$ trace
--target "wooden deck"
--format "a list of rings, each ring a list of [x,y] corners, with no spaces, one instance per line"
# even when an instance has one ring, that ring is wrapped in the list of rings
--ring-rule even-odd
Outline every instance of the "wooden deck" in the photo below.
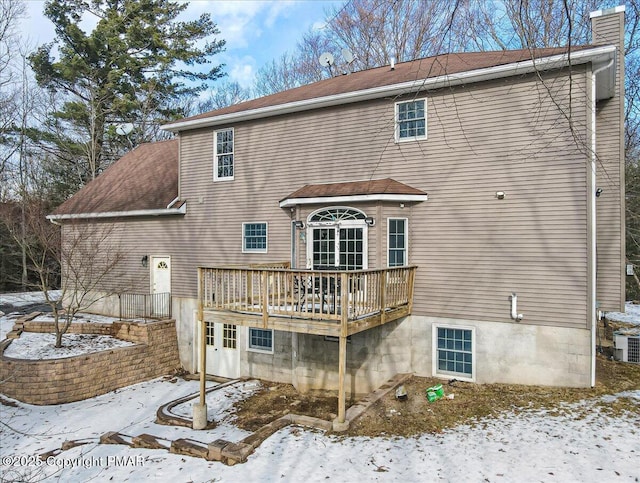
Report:
[[[202,317],[205,321],[301,333],[345,337],[398,319],[411,314],[414,279],[416,267],[402,267],[382,269],[348,271],[332,270],[291,270],[287,268],[237,268],[215,267],[198,269],[199,283],[199,299],[202,309]]]
[[[344,430],[346,407],[345,385],[347,342],[347,336],[399,319],[411,313],[414,288],[415,266],[382,269],[345,271],[337,270],[291,270],[286,263],[242,268],[228,267],[198,268],[198,320],[203,321],[310,334],[337,336],[339,341],[338,376],[338,414],[334,424],[334,429]],[[200,368],[206,368],[206,323],[200,323]],[[206,413],[205,397],[206,387],[205,370],[200,370],[200,411]]]

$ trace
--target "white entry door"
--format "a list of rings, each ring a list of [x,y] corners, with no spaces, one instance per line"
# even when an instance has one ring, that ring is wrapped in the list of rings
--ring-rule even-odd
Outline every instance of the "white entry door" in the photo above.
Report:
[[[240,375],[240,361],[238,345],[238,326],[231,324],[223,324],[206,322],[206,373],[227,378],[238,378]]]
[[[151,291],[152,295],[151,308],[151,316],[170,316],[169,305],[171,301],[170,295],[171,289],[171,261],[170,257],[164,256],[151,256]]]
[[[170,257],[158,257],[154,256],[151,257],[152,267],[152,281],[151,279],[152,287],[152,293],[164,293],[171,292],[171,262]]]

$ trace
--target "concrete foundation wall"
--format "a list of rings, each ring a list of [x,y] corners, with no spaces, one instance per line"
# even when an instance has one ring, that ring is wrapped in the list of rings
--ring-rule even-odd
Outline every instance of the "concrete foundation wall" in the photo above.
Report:
[[[410,325],[406,321],[392,323],[353,335],[347,345],[346,389],[348,395],[363,395],[377,388],[394,375],[400,373],[411,372],[411,362],[410,353],[407,349],[411,334]],[[318,389],[338,390],[338,340],[327,340],[322,336],[298,334],[294,351],[296,352],[293,385],[300,391],[308,391]]]
[[[586,387],[590,385],[591,356],[590,333],[587,329],[546,326],[421,316],[410,316],[404,319],[354,335],[347,345],[347,361],[346,382],[347,392],[354,395],[362,395],[375,389],[397,373],[414,373],[419,376],[437,376],[434,370],[433,337],[434,324],[474,329],[475,349],[474,381],[480,383],[504,383],[559,386]],[[338,342],[319,336],[274,331],[274,354],[261,353],[247,350],[248,327],[240,327],[238,333],[238,349],[240,353],[240,375],[293,384],[299,391],[324,390],[338,390]],[[198,348],[194,337],[196,332],[197,304],[195,299],[174,297],[172,310],[175,318],[180,362],[183,368],[190,372],[198,372]]]
[[[273,354],[261,353],[248,350],[242,350],[240,363],[241,365],[241,373],[249,377],[253,377],[283,383],[293,383],[294,362],[293,357],[293,341],[298,335],[286,332],[274,331],[273,336],[274,346],[274,350]],[[239,342],[241,349],[247,348],[248,328],[244,328],[240,332],[241,336]]]
[[[198,328],[197,323],[197,300],[190,298],[172,297],[172,314],[176,321],[177,338],[181,364],[184,369],[192,373],[198,372],[198,348],[196,345],[194,337]]]
[[[402,323],[407,323],[411,326],[410,345],[412,364],[412,372],[419,376],[435,376],[433,353],[433,324],[455,327],[473,328],[475,336],[475,383],[505,383],[535,385],[586,387],[590,386],[591,355],[589,330],[584,329],[502,323],[416,316],[410,316]]]

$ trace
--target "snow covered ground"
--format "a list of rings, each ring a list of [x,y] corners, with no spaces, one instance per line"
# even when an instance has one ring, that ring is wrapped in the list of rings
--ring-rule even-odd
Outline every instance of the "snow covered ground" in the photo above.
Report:
[[[109,336],[102,335],[82,334],[65,334],[63,337],[63,347],[59,348],[55,348],[55,334],[47,333],[36,333],[24,332],[19,338],[14,340],[4,352],[7,357],[36,360],[64,358],[120,347],[130,346],[135,344]]]
[[[16,307],[20,307],[38,303],[44,303],[45,299],[42,292],[25,292],[21,293],[0,294],[0,305],[10,304]],[[55,299],[59,298],[61,292],[53,290],[49,292],[51,298]]]
[[[626,302],[625,307],[625,313],[615,312],[607,312],[606,317],[608,320],[628,323],[640,326],[640,305],[637,305],[630,302]]]
[[[119,445],[100,445],[95,442],[105,432],[114,431],[133,436],[145,433],[168,439],[189,438],[208,443],[220,438],[236,442],[247,434],[233,426],[230,405],[235,398],[226,389],[208,393],[209,417],[223,418],[224,422],[213,430],[195,431],[188,428],[154,424],[156,410],[160,405],[198,391],[198,381],[173,381],[158,379],[128,387],[85,401],[53,406],[35,406],[15,402],[15,408],[8,399],[0,400],[0,481],[57,481],[68,482],[101,481],[247,482],[353,482],[357,481],[408,482],[427,481],[578,482],[640,481],[640,390],[584,402],[559,413],[535,410],[484,420],[472,426],[461,426],[438,435],[427,434],[416,438],[379,437],[373,438],[342,438],[327,436],[320,432],[290,426],[269,437],[249,458],[247,463],[229,467],[219,463],[173,454],[163,450],[134,449]],[[601,410],[620,397],[630,398],[639,410],[612,418]],[[42,463],[37,455],[60,447],[64,440],[87,439],[89,444],[72,448]],[[174,409],[180,413],[189,414],[189,402]],[[251,393],[254,382],[248,381],[240,392]],[[0,318],[0,328],[11,323],[6,316]]]
[[[285,428],[266,440],[244,464],[228,467],[221,463],[172,454],[163,450],[134,449],[118,445],[99,445],[94,441],[106,431],[116,431],[132,436],[147,433],[168,439],[189,438],[209,443],[219,438],[237,441],[245,435],[228,424],[222,424],[212,430],[202,431],[154,424],[155,412],[160,404],[198,391],[198,382],[153,380],[85,401],[55,406],[34,406],[18,403],[16,407],[1,406],[0,455],[6,481],[12,476],[31,481],[50,476],[52,481],[148,481],[203,482],[207,481],[250,482],[334,482],[378,481],[385,482],[450,481],[557,482],[578,481],[585,482],[636,481],[640,476],[640,391],[627,393],[638,405],[639,411],[626,417],[610,417],[601,413],[595,400],[583,402],[580,406],[590,408],[587,417],[557,416],[540,410],[483,421],[473,427],[463,426],[438,435],[426,435],[416,438],[335,438],[316,431],[292,427]],[[63,441],[86,438],[92,442],[63,452],[45,462],[35,461],[38,454],[60,447]],[[213,391],[207,402],[221,415],[231,402],[224,391]]]

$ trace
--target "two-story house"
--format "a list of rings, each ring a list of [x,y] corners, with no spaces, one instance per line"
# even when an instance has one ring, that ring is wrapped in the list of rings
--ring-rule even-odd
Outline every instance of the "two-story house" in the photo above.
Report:
[[[50,215],[68,231],[76,228],[75,222],[109,225],[126,254],[119,277],[130,276],[139,292],[171,293],[182,363],[189,371],[199,371],[204,347],[207,373],[226,377],[249,376],[290,383],[302,390],[341,388],[354,395],[369,392],[398,372],[474,381],[589,387],[595,383],[595,325],[599,312],[624,309],[624,167],[623,144],[624,71],[624,6],[592,13],[593,40],[591,45],[512,51],[447,54],[347,74],[167,124],[163,128],[176,134],[175,140],[138,146]],[[101,307],[117,314],[117,297]]]

